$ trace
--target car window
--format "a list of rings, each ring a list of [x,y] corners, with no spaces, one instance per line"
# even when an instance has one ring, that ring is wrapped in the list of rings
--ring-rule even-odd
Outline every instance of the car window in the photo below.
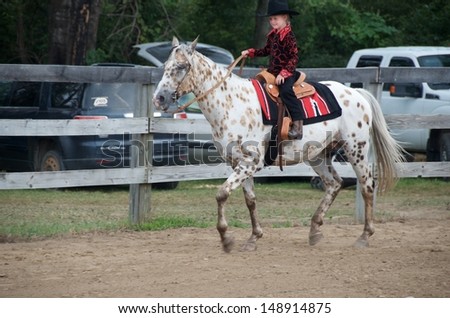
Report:
[[[441,55],[436,55],[422,56],[418,58],[419,64],[422,67],[450,67],[450,54],[445,54]]]
[[[444,55],[432,55],[419,57],[418,60],[421,67],[450,67],[450,54],[445,54],[447,55],[442,54]],[[450,83],[442,82],[438,82],[440,83],[428,83],[429,87],[434,90],[446,90],[450,89]]]
[[[202,54],[209,58],[216,63],[218,63],[226,65],[233,63],[233,59],[226,55],[216,49],[198,47],[197,50],[198,51]]]
[[[382,60],[382,56],[374,55],[364,55],[362,56],[361,56],[357,63],[356,67],[376,67],[380,66]]]
[[[161,45],[155,46],[147,48],[146,51],[149,53],[162,63],[164,63],[168,58],[172,49],[172,46],[167,44],[163,44]]]
[[[171,42],[165,42],[156,44],[148,46],[146,44],[140,45],[142,51],[145,47],[145,54],[141,55],[147,61],[154,65],[159,66],[165,62],[168,58],[172,50],[172,46]],[[209,58],[216,63],[226,65],[230,65],[234,59],[231,53],[224,49],[217,47],[205,44],[199,43],[196,47],[197,51]]]
[[[82,96],[83,84],[77,83],[54,83],[52,87],[51,96],[51,102],[52,108],[78,108],[81,96]]]
[[[415,67],[413,60],[409,58],[405,57],[393,57],[390,62],[389,65],[391,67]],[[393,83],[384,83],[383,86],[383,91],[389,91],[392,84]]]
[[[3,106],[26,107],[33,107],[38,106],[39,100],[39,95],[41,83],[37,82],[2,82],[0,86],[0,105]]]
[[[91,109],[96,108],[104,108],[106,107],[110,109],[127,111],[128,112],[133,111],[139,102],[138,90],[139,86],[133,83],[93,83],[86,86],[83,104],[85,108]]]
[[[393,57],[390,62],[389,65],[391,67],[415,67],[413,60],[409,58],[405,57]]]

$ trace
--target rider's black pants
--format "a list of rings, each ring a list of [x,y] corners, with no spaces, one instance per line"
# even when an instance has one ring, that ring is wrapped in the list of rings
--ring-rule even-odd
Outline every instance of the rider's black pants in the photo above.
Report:
[[[295,94],[293,90],[293,86],[295,82],[295,76],[289,76],[291,77],[285,78],[284,83],[279,85],[280,93],[280,97],[286,106],[291,116],[293,121],[298,120],[303,120],[303,113],[301,109],[301,105]]]

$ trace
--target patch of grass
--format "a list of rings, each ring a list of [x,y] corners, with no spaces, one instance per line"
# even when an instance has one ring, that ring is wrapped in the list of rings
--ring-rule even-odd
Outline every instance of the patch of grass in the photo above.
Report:
[[[129,198],[128,187],[108,187],[56,190],[0,190],[0,241],[52,236],[64,234],[98,231],[112,231],[124,229],[155,230],[184,227],[215,227],[217,220],[216,192],[224,180],[182,181],[175,190],[153,190],[151,195],[152,205],[151,220],[138,227],[129,224],[128,220]],[[396,187],[385,195],[376,197],[375,210],[375,218],[379,221],[388,221],[420,214],[429,217],[450,217],[450,182],[445,182],[439,179],[427,179],[415,178],[400,180]],[[256,183],[257,207],[261,223],[265,227],[309,226],[311,216],[317,208],[325,192],[310,187],[309,182],[281,182]],[[326,223],[352,222],[355,211],[355,189],[343,189],[324,218]],[[225,209],[227,221],[231,227],[250,228],[249,215],[242,192],[239,188],[231,194]]]
[[[228,221],[228,225],[231,227],[240,228],[249,228],[252,226],[247,222],[243,222],[242,220],[238,219],[231,219]]]
[[[128,190],[118,189],[86,188],[85,189],[59,190],[16,190],[0,191],[0,237],[6,240],[17,238],[28,239],[36,237],[45,237],[71,233],[81,233],[95,231],[109,231],[122,229],[128,227]]]
[[[275,228],[289,228],[293,226],[292,222],[290,221],[285,221],[283,222],[278,222],[272,223],[272,227]]]

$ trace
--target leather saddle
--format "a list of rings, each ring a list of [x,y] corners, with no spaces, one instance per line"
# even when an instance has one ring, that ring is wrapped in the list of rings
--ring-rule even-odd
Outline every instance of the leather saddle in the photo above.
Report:
[[[263,86],[270,97],[277,104],[278,110],[277,129],[278,127],[277,140],[277,150],[280,170],[283,171],[282,160],[282,151],[283,145],[281,141],[288,140],[288,133],[292,123],[290,116],[285,116],[285,108],[284,104],[279,96],[279,88],[276,82],[275,76],[266,70],[263,70],[255,76],[257,80],[264,83]],[[293,90],[297,98],[300,99],[314,94],[316,90],[311,84],[304,82],[306,78],[306,74],[302,72],[296,72],[295,75],[297,78],[293,86]]]
[[[273,101],[277,102],[279,95],[279,88],[275,80],[275,76],[267,71],[268,70],[263,70],[255,76],[256,79],[265,83],[263,85],[267,93]],[[315,92],[315,88],[310,84],[305,82],[306,74],[302,72],[296,72],[297,79],[294,84],[293,90],[297,98],[300,99],[307,96],[313,95]]]

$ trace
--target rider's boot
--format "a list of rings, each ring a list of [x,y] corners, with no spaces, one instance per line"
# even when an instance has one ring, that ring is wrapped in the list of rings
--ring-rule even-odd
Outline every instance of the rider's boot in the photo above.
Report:
[[[302,139],[303,135],[303,120],[295,120],[294,122],[293,120],[292,126],[288,134],[289,139],[298,139],[298,140]]]

